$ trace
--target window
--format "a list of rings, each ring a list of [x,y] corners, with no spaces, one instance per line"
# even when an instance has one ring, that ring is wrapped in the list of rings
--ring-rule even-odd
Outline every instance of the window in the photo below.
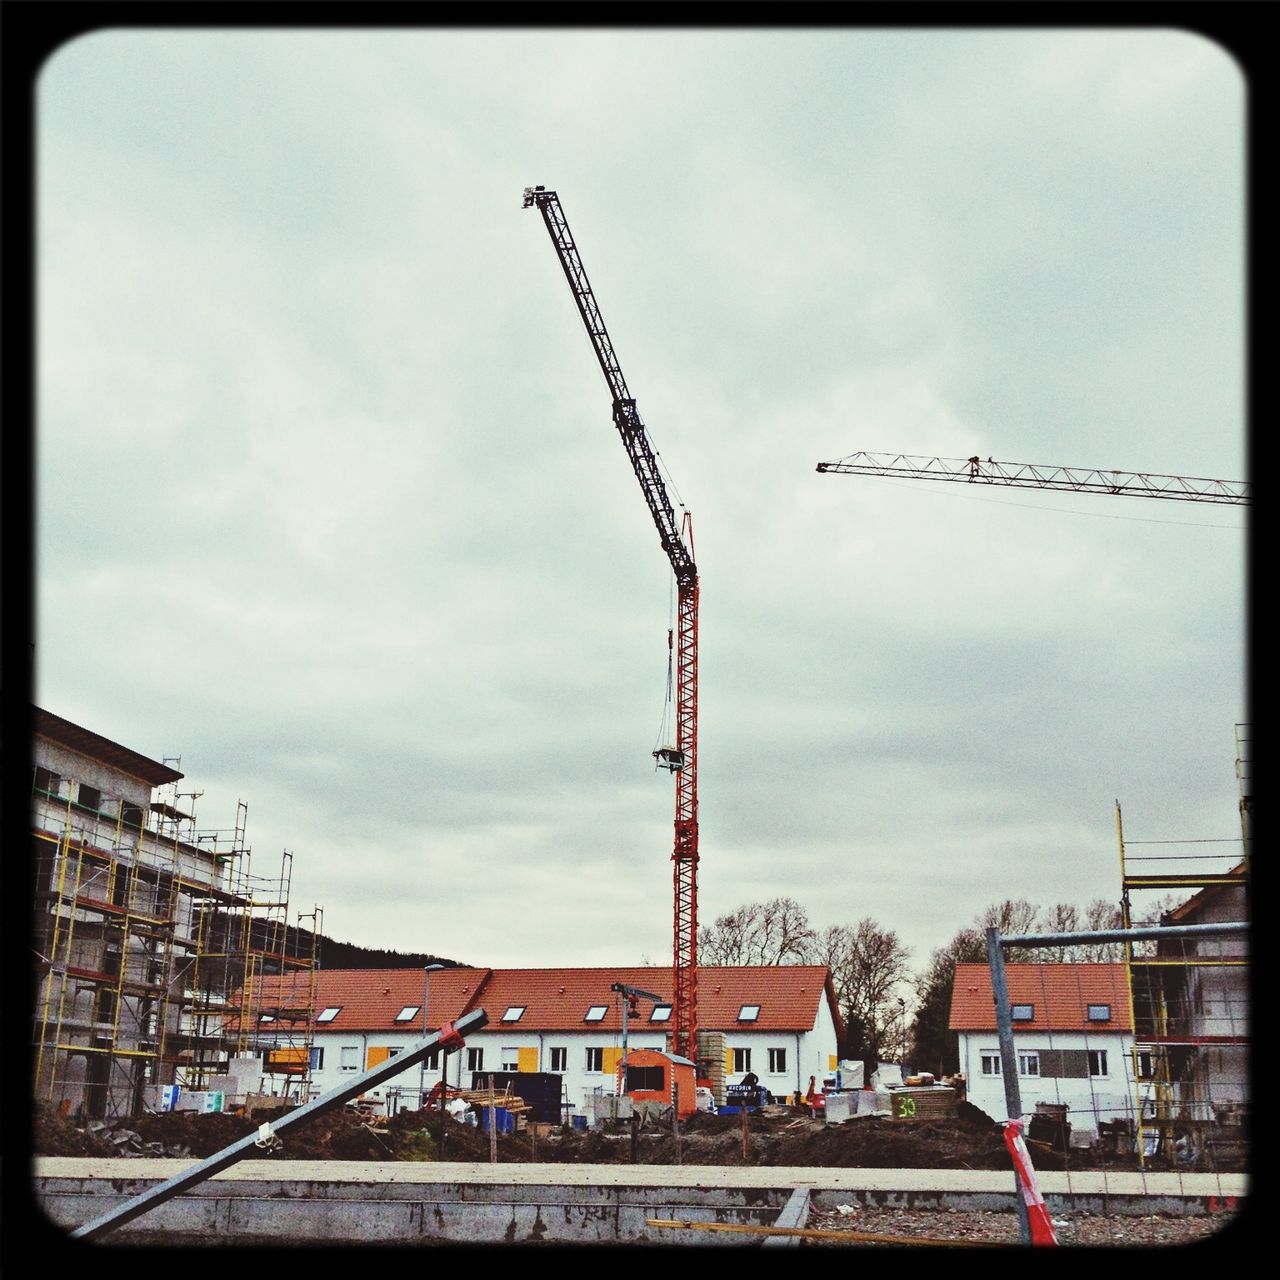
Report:
[[[1010,1016],[1012,1021],[1017,1022],[1031,1022],[1034,1018],[1034,1004],[1011,1004],[1010,1009]]]
[[[1031,1052],[1019,1052],[1018,1057],[1018,1071],[1021,1076],[1040,1077],[1040,1061],[1038,1052]]]
[[[510,1006],[505,1011],[502,1017],[501,1021],[505,1023],[513,1023],[519,1021],[525,1012],[526,1006]]]
[[[1089,1004],[1087,1007],[1087,1020],[1091,1022],[1106,1022],[1111,1020],[1111,1006],[1108,1004]]]
[[[311,1071],[319,1071],[323,1069],[324,1059],[324,1048],[320,1046],[311,1046],[309,1053],[309,1066]]]
[[[567,1071],[567,1048],[563,1047],[552,1047],[550,1050],[550,1071],[554,1073],[562,1073]]]
[[[1137,1056],[1138,1062],[1138,1075],[1139,1079],[1146,1080],[1152,1079],[1154,1074],[1152,1053],[1149,1051],[1140,1051]]]
[[[403,1007],[396,1015],[394,1021],[398,1023],[405,1023],[414,1020],[420,1012],[420,1006],[414,1005]]]
[[[77,799],[79,804],[87,808],[97,810],[101,800],[101,794],[99,789],[84,783],[79,784]]]
[[[584,1017],[584,1022],[599,1022],[603,1020],[607,1012],[608,1005],[594,1005],[589,1007]]]
[[[261,1024],[269,1024],[275,1022],[275,1016],[270,1014],[262,1014],[259,1019]]]
[[[999,1053],[991,1052],[985,1052],[980,1055],[982,1077],[997,1077],[1001,1075],[1001,1061]]]
[[[359,1045],[345,1045],[340,1047],[340,1070],[344,1072],[359,1070]]]
[[[399,1055],[403,1052],[403,1046],[393,1046],[388,1049],[388,1057],[393,1058]]]
[[[340,1006],[336,1007],[327,1007],[318,1014],[316,1018],[316,1023],[327,1023],[333,1021],[341,1010]]]
[[[121,819],[124,825],[135,828],[141,828],[143,824],[143,812],[140,806],[122,803],[121,810]]]
[[[505,1072],[515,1072],[519,1071],[518,1058],[518,1049],[513,1046],[503,1046],[500,1052],[500,1063],[499,1070]]]
[[[40,766],[35,766],[34,786],[36,790],[45,792],[56,796],[59,790],[60,776],[56,773]]]
[[[1104,1077],[1108,1076],[1107,1050],[1087,1050],[1088,1073],[1090,1077]]]
[[[663,1091],[666,1087],[665,1072],[663,1066],[632,1066],[627,1068],[627,1090]]]
[[[588,1047],[585,1051],[585,1070],[589,1073],[598,1073],[603,1071],[603,1048],[597,1047]]]
[[[655,1004],[652,1009],[650,1016],[650,1021],[657,1023],[664,1023],[670,1020],[673,1007],[669,1004]]]
[[[483,1071],[483,1060],[484,1052],[482,1047],[472,1047],[467,1049],[467,1068],[469,1072]]]
[[[741,1006],[738,1016],[738,1021],[749,1022],[753,1022],[758,1019],[760,1012],[760,1006],[757,1004],[745,1004]]]
[[[787,1056],[785,1048],[768,1048],[768,1071],[772,1074],[785,1074],[787,1065],[786,1060]]]
[[[744,1073],[751,1071],[751,1052],[750,1048],[735,1048],[733,1051],[733,1071],[736,1073]]]

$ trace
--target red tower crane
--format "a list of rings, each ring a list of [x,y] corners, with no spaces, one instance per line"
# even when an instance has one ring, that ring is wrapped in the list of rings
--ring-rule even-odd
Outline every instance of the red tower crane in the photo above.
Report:
[[[692,522],[687,510],[679,523],[658,468],[657,458],[624,378],[556,192],[537,186],[524,189],[523,208],[536,207],[541,213],[611,395],[613,421],[619,433],[674,574],[677,588],[676,699],[676,743],[653,752],[658,765],[674,773],[676,786],[673,860],[674,904],[672,1046],[674,1053],[696,1062],[697,1002],[697,877],[698,853],[697,770],[697,642],[699,581],[694,556]]]
[[[817,463],[817,472],[874,475],[1097,493],[1237,505],[1252,505],[1249,483],[1180,476],[1003,463],[990,458],[951,459],[858,452],[834,461]]]

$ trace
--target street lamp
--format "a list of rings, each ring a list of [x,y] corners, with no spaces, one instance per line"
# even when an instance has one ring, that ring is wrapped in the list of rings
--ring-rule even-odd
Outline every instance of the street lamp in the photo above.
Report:
[[[431,972],[445,969],[444,965],[437,963],[424,966],[424,987],[422,1005],[422,1032],[424,1039],[428,1033],[428,1007],[429,977]],[[425,1056],[420,1065],[420,1109],[425,1107],[426,1103],[425,1076]],[[441,1078],[443,1083],[443,1071]]]

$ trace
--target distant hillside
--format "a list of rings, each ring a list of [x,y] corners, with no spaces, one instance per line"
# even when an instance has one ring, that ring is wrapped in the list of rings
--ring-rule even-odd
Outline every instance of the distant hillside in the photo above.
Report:
[[[337,941],[319,934],[318,956],[320,969],[366,969],[373,970],[424,967],[430,964],[440,964],[446,967],[459,967],[462,962],[425,953],[402,953],[381,949],[375,949]]]
[[[325,970],[342,969],[361,969],[376,970],[423,967],[432,964],[439,964],[445,967],[466,967],[465,963],[427,953],[405,953],[341,942],[323,935],[313,935],[310,931],[290,926],[287,931],[288,936],[284,951],[288,956],[307,956],[311,954],[313,937],[318,945],[316,950],[318,967]],[[270,940],[270,927],[266,921],[255,920],[251,926],[254,946],[271,952],[278,948]]]

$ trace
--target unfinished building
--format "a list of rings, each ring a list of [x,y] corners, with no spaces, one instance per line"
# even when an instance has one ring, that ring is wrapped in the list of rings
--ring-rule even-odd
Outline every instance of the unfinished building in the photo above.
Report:
[[[1247,934],[1232,934],[1125,943],[1124,950],[1134,1013],[1133,1069],[1138,1088],[1137,1148],[1144,1162],[1214,1167],[1241,1154],[1245,1148],[1249,1093],[1248,1068],[1249,1032]],[[1249,725],[1235,726],[1241,841],[1145,841],[1126,837],[1117,805],[1117,824],[1122,876],[1122,921],[1125,928],[1147,922],[1176,925],[1248,924],[1251,915],[1250,830],[1252,792]]]
[[[32,942],[36,964],[32,1043],[34,1100],[84,1120],[121,1118],[172,1104],[182,1092],[206,1109],[216,1109],[216,1084],[238,1060],[254,1059],[281,1091],[304,1097],[309,1066],[310,1009],[293,1017],[265,1015],[251,1038],[225,1019],[230,995],[273,972],[301,975],[303,993],[315,968],[319,910],[310,913],[310,930],[288,927],[292,854],[283,853],[278,875],[255,877],[245,836],[247,806],[241,801],[231,830],[201,830],[194,809],[201,792],[180,790],[180,760],[157,761],[42,709],[33,707],[31,837],[35,895]]]

